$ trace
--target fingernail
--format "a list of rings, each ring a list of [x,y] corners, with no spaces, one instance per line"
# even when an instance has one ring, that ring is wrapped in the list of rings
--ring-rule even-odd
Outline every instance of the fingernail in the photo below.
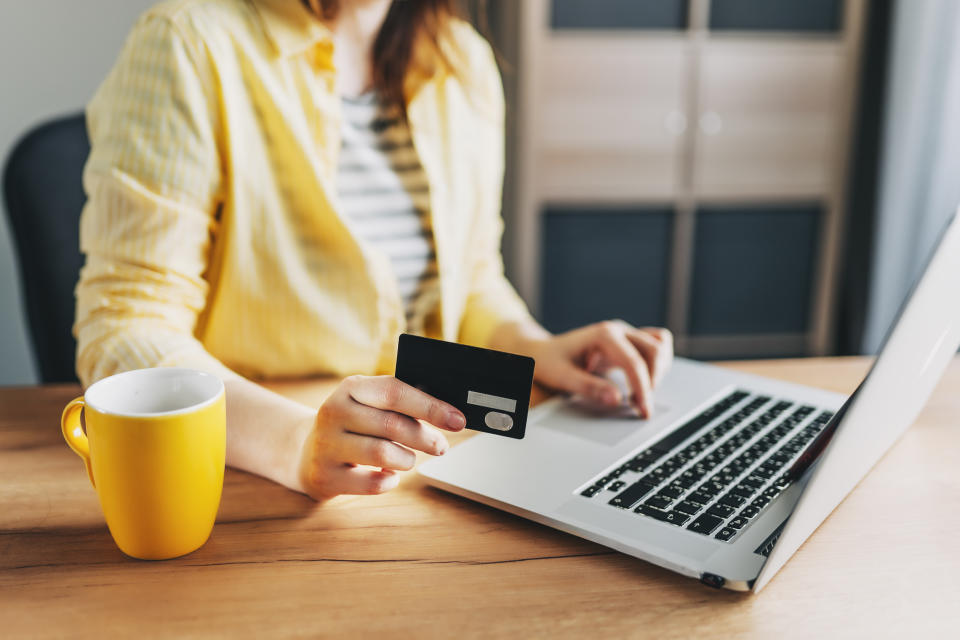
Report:
[[[456,411],[452,411],[448,413],[446,424],[447,427],[454,430],[462,430],[465,426],[465,417],[460,413]]]

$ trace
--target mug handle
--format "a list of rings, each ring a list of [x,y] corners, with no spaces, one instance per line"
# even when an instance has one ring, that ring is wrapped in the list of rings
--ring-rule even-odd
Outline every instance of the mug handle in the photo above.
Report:
[[[70,402],[65,408],[62,414],[61,425],[63,435],[67,443],[73,451],[83,459],[92,485],[95,486],[89,448],[89,441],[81,426],[80,415],[85,405],[83,397],[78,397]]]

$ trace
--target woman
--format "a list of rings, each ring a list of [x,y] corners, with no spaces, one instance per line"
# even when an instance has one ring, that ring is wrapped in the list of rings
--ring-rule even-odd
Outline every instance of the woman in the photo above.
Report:
[[[459,431],[466,420],[456,409],[392,378],[397,335],[405,331],[530,355],[536,359],[536,379],[545,386],[615,406],[622,401],[617,387],[601,375],[609,366],[625,369],[637,410],[650,415],[653,387],[672,359],[671,335],[663,329],[638,330],[621,322],[604,322],[554,337],[535,322],[504,277],[499,249],[503,135],[503,106],[500,81],[490,48],[466,23],[454,17],[453,0],[175,0],[156,6],[137,23],[120,57],[87,109],[92,148],[84,178],[88,201],[81,220],[81,247],[87,258],[77,289],[78,372],[84,384],[128,368],[176,365],[203,369],[223,376],[227,390],[227,463],[266,477],[319,500],[341,494],[381,493],[397,485],[397,472],[414,466],[414,449],[440,456],[448,447],[440,429]],[[318,411],[286,399],[258,386],[252,379],[320,375],[348,376]]]

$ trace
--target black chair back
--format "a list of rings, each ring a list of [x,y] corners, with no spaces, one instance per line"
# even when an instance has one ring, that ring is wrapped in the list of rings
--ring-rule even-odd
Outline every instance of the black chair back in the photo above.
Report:
[[[75,310],[74,290],[82,263],[79,247],[79,218],[85,199],[82,183],[82,170],[90,150],[83,114],[78,114],[46,123],[28,132],[16,145],[8,158],[3,181],[4,197],[19,260],[21,287],[25,302],[34,356],[43,382],[76,381],[75,366],[76,343],[72,333]]]

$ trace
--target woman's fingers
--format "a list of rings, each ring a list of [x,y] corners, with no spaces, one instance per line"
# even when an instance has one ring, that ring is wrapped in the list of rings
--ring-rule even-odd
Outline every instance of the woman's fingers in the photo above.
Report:
[[[630,329],[625,332],[627,338],[641,355],[647,365],[652,383],[655,387],[664,376],[671,360],[672,350],[663,339],[659,338],[644,330],[636,329]]]
[[[400,477],[396,472],[389,470],[379,470],[366,467],[358,467],[342,464],[332,464],[322,472],[323,477],[311,494],[316,499],[322,499],[331,498],[341,494],[362,495],[368,495],[385,493],[398,485]]]
[[[345,380],[346,389],[355,402],[378,409],[393,411],[417,419],[424,420],[436,426],[452,431],[462,430],[466,423],[464,415],[454,407],[390,376],[363,377],[355,376]]]
[[[372,436],[393,441],[407,447],[433,455],[442,455],[449,447],[445,437],[436,429],[405,415],[396,412],[377,409],[353,401],[353,406],[349,412],[350,416],[345,427],[346,431],[361,435]]]
[[[653,409],[653,396],[649,370],[646,363],[632,343],[627,339],[624,329],[617,323],[603,323],[598,326],[598,342],[597,346],[601,349],[606,360],[624,370],[626,376],[634,396],[634,402],[644,417],[651,418]]]
[[[622,400],[620,391],[614,383],[607,379],[584,370],[571,364],[564,364],[556,373],[555,382],[551,382],[551,386],[585,397],[598,404],[610,406],[618,406]]]
[[[336,456],[342,463],[358,464],[381,468],[385,470],[405,471],[413,468],[416,461],[416,454],[409,449],[387,439],[345,432],[341,435],[337,449]]]

